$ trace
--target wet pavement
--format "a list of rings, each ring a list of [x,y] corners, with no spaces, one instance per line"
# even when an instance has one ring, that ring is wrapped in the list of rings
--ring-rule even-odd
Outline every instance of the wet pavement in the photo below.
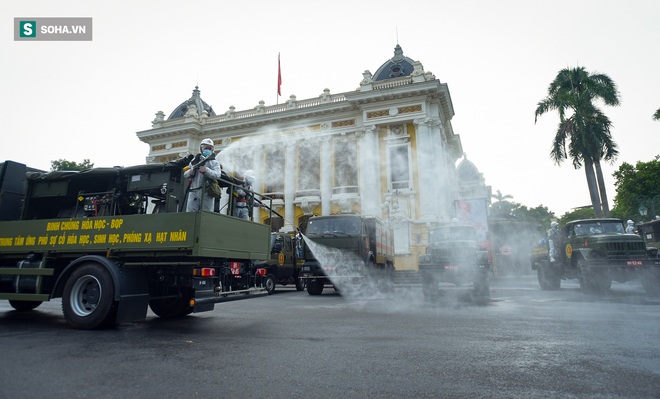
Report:
[[[469,287],[442,286],[442,296],[433,302],[425,301],[418,284],[400,284],[390,293],[352,293],[343,297],[328,287],[320,297],[279,286],[272,296],[217,305],[213,312],[194,314],[179,320],[162,320],[150,313],[146,321],[98,331],[74,331],[63,320],[59,300],[46,303],[30,313],[13,312],[6,301],[0,302],[0,338],[3,353],[0,359],[0,398],[167,398],[171,397],[366,398],[656,398],[660,392],[660,299],[646,297],[639,282],[614,283],[608,293],[597,295],[582,293],[576,281],[563,282],[560,291],[540,291],[535,276],[495,278],[488,302],[473,301]]]

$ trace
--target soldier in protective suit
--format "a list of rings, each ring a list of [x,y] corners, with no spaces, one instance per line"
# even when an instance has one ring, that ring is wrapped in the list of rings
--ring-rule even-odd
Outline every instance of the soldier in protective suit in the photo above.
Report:
[[[555,262],[556,254],[557,256],[556,248],[559,243],[559,231],[557,222],[551,222],[551,227],[548,231],[547,236],[548,236],[548,240],[549,252],[550,262]]]
[[[635,234],[635,226],[633,221],[632,220],[628,220],[627,222],[627,226],[625,230],[626,233],[629,234]]]
[[[186,202],[186,212],[196,212],[200,210],[213,211],[215,199],[207,195],[205,188],[205,179],[218,180],[221,176],[221,167],[218,161],[213,158],[206,161],[203,165],[196,167],[196,165],[213,155],[214,148],[213,141],[209,138],[201,140],[200,151],[191,161],[184,173],[184,177],[189,179],[188,194]]]
[[[255,177],[253,170],[247,170],[244,175],[244,180],[241,184],[237,186],[234,192],[235,198],[234,216],[243,219],[250,219],[251,213],[254,206],[254,200],[252,190],[252,184],[254,183]]]

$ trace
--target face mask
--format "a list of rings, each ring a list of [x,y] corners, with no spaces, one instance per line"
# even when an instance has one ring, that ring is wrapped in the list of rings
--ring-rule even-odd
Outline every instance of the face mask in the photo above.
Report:
[[[205,151],[204,149],[202,153],[204,157],[207,157],[211,155],[212,153],[212,151],[207,149]]]

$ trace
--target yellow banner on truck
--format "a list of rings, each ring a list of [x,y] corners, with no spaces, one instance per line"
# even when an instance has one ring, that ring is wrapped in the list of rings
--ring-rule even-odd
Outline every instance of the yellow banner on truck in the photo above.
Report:
[[[150,250],[189,250],[200,256],[217,256],[217,252],[233,252],[248,253],[247,258],[264,259],[268,257],[268,243],[269,227],[215,213],[203,212],[201,213],[172,213],[67,219],[28,220],[0,222],[0,254],[5,253],[79,252],[120,251],[125,252]]]

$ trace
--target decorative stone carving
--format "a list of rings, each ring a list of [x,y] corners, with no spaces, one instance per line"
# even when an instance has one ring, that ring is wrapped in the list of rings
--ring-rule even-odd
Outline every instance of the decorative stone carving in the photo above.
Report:
[[[323,90],[323,94],[320,95],[320,98],[322,103],[326,103],[331,102],[331,99],[330,90],[327,88]]]
[[[296,96],[294,95],[290,95],[290,99],[288,100],[287,101],[287,109],[293,109],[297,108],[297,103]]]
[[[232,104],[232,106],[230,106],[228,111],[225,112],[225,116],[229,119],[234,118],[235,114],[235,108]]]
[[[368,85],[372,83],[373,81],[373,77],[370,71],[369,70],[365,70],[363,73],[363,79],[360,83],[361,86]]]
[[[374,134],[376,131],[376,126],[374,125],[363,125],[363,126],[357,129],[356,134],[357,136],[361,136],[370,134]]]
[[[199,114],[197,110],[197,108],[195,104],[190,104],[184,116],[187,118],[191,117],[195,119],[197,119],[199,118]]]
[[[266,111],[265,103],[262,99],[257,106],[255,108],[256,113],[259,114],[264,114]]]
[[[154,115],[156,115],[155,119],[150,123],[152,123],[152,127],[159,127],[159,126],[164,120],[165,114],[162,112],[164,111],[159,111]]]
[[[360,90],[363,91],[367,91],[372,90],[373,76],[369,70],[365,70],[363,73],[363,79],[360,83]]]
[[[431,127],[436,127],[441,126],[442,123],[440,119],[434,118],[424,117],[426,118],[417,118],[413,120],[413,123],[417,126],[421,125],[425,125]]]
[[[421,62],[417,61],[414,61],[413,66],[412,78],[413,82],[421,82],[425,81],[424,72],[423,66],[422,66]]]

